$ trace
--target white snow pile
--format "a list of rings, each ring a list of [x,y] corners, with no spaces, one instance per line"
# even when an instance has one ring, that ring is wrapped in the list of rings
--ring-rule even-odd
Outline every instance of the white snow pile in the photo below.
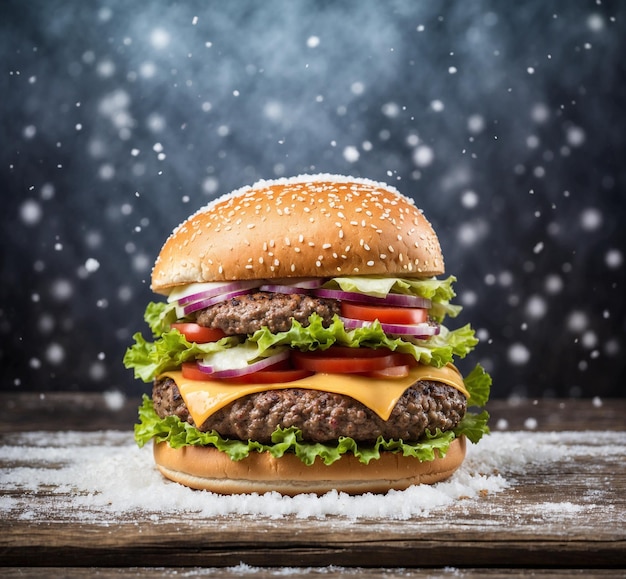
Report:
[[[407,520],[416,517],[435,516],[441,507],[461,501],[490,501],[494,495],[514,485],[516,477],[539,465],[547,465],[556,461],[569,461],[591,453],[621,452],[626,459],[626,433],[603,432],[600,446],[584,444],[590,433],[494,432],[476,445],[469,445],[467,457],[461,468],[448,480],[434,485],[414,486],[404,491],[391,491],[384,495],[351,496],[333,491],[321,497],[305,494],[290,498],[275,493],[227,496],[192,490],[164,479],[155,468],[150,447],[136,448],[130,432],[108,431],[104,432],[35,432],[8,436],[0,450],[0,516],[24,520],[87,520],[105,522],[141,517],[153,520],[192,513],[195,518],[210,518],[235,514],[278,518],[288,515],[304,518],[342,517],[350,519],[366,518]]]

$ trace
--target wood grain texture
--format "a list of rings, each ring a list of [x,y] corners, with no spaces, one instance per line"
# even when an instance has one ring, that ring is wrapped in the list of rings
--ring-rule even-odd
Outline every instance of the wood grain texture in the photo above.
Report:
[[[326,576],[333,566],[343,569],[387,569],[386,576],[425,577],[419,570],[429,568],[465,570],[453,577],[498,577],[499,570],[513,578],[506,568],[531,568],[538,577],[541,569],[561,569],[559,576],[577,576],[569,570],[587,568],[587,576],[614,576],[612,570],[626,568],[626,461],[607,452],[609,440],[625,441],[626,403],[622,399],[594,405],[590,400],[517,403],[514,407],[506,402],[493,403],[491,410],[494,421],[503,420],[510,427],[532,421],[533,431],[546,431],[544,439],[565,449],[553,463],[540,463],[533,470],[510,473],[511,487],[495,494],[454,502],[441,511],[428,512],[405,520],[328,518],[304,519],[293,515],[274,517],[252,515],[203,517],[172,513],[157,517],[144,512],[126,512],[104,521],[102,515],[85,521],[59,511],[47,520],[42,514],[55,502],[72,499],[70,486],[61,488],[55,480],[31,490],[10,484],[12,469],[26,467],[28,461],[15,458],[0,461],[0,497],[6,504],[21,505],[0,519],[0,560],[2,577],[27,576],[16,570],[34,567],[63,567],[66,577],[78,576],[81,567],[101,568],[101,577],[127,577],[127,569],[146,568],[133,576],[155,576],[148,570],[159,567],[165,576],[180,568],[202,569],[219,568],[233,577],[250,572],[242,564],[258,568],[258,576],[273,577],[271,568],[288,566],[306,573],[319,567]],[[3,395],[2,444],[21,444],[26,452],[33,443],[29,430],[80,430],[109,429],[131,430],[127,419],[136,401],[129,401],[119,410],[110,409],[98,395],[52,395],[38,397]],[[89,435],[95,450],[118,444],[124,433],[104,431]]]
[[[531,576],[539,578],[560,579],[584,578],[623,579],[624,574],[622,569],[537,569],[483,568],[474,569],[447,567],[441,569],[425,568],[354,568],[330,566],[326,567],[253,567],[245,565],[238,565],[233,567],[184,568],[142,567],[92,567],[87,570],[83,567],[69,567],[61,569],[53,567],[18,568],[14,567],[2,568],[3,579],[38,579],[50,577],[69,579],[84,579],[86,575],[91,579],[118,579],[131,577],[135,579],[165,579],[174,578],[199,579],[207,577],[225,579],[238,579],[252,577],[256,579],[268,579],[289,577],[337,579],[348,577],[356,577],[362,579],[514,579]]]

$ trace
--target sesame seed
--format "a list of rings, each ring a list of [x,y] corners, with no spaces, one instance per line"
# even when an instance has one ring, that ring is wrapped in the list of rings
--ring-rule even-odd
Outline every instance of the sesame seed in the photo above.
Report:
[[[286,246],[290,246],[291,244],[290,239],[287,237],[285,237],[284,240]]]
[[[247,225],[248,230],[249,229],[253,229],[255,226],[255,224],[253,223],[251,223]]]
[[[317,260],[316,262],[316,266],[319,267],[321,267],[322,263],[321,265],[321,261]]]
[[[295,265],[293,264],[291,264],[290,268],[291,272],[294,272],[295,270]]]
[[[375,262],[372,260],[371,260],[367,262],[367,265],[371,267],[375,265]]]
[[[325,249],[329,249],[333,246],[329,243],[326,243],[322,245],[322,248]]]
[[[388,248],[388,249],[390,253],[394,253],[394,249],[393,246],[389,245]]]
[[[298,241],[301,243],[303,243],[304,239],[304,237],[301,233],[298,238]]]
[[[223,272],[223,267],[221,264],[218,269],[219,274],[222,274]]]
[[[301,251],[302,250],[298,247],[294,247],[294,251],[297,253],[300,253]]]
[[[381,260],[385,260],[387,256],[386,254],[380,254],[380,256],[379,256]]]

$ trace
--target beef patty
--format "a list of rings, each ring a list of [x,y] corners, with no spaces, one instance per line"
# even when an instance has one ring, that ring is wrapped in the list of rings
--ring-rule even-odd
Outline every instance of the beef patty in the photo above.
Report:
[[[257,292],[232,298],[209,307],[199,312],[196,317],[196,322],[200,325],[216,329],[220,329],[229,335],[238,334],[251,334],[266,325],[272,333],[290,330],[294,319],[304,326],[308,325],[308,321],[311,314],[316,313],[321,316],[325,327],[329,325],[334,315],[340,313],[340,304],[337,300],[317,298],[302,294],[285,294],[265,292]]]
[[[359,402],[347,396],[319,391],[295,388],[263,392],[249,395],[234,401],[211,416],[198,428],[203,431],[216,430],[222,437],[271,443],[271,435],[277,427],[297,427],[302,431],[304,440],[315,442],[327,442],[336,440],[340,436],[348,436],[360,442],[374,442],[380,435],[387,439],[401,439],[407,441],[415,441],[422,437],[426,430],[433,432],[438,428],[443,431],[453,429],[462,419],[466,410],[466,398],[458,390],[440,383],[428,381],[419,381],[407,389],[394,408],[388,421],[384,421],[374,412]],[[182,420],[194,424],[186,406],[174,381],[168,377],[155,381],[153,388],[153,402],[157,414],[163,418],[169,415],[176,415]]]

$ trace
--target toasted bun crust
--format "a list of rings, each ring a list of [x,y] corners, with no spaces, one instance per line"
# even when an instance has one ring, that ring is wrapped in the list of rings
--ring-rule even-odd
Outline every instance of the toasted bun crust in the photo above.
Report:
[[[243,460],[233,461],[224,453],[210,447],[197,447],[189,446],[174,450],[165,442],[154,444],[154,456],[157,466],[163,475],[171,480],[192,488],[206,490],[221,494],[264,493],[273,491],[290,496],[302,493],[312,493],[320,495],[332,490],[350,494],[383,493],[391,489],[402,490],[414,484],[432,484],[450,477],[463,462],[466,451],[466,438],[462,437],[453,441],[445,457],[429,462],[421,462],[417,459],[390,452],[383,453],[380,459],[371,461],[367,466],[352,455],[345,455],[339,460],[326,467],[319,459],[312,465],[307,467],[294,455],[286,455],[277,459],[266,453],[253,453]]]
[[[333,175],[304,175],[297,178],[266,181],[238,190],[211,203],[190,217],[173,231],[160,252],[152,272],[152,290],[164,294],[173,286],[197,282],[304,277],[335,277],[343,275],[399,275],[403,277],[430,277],[444,273],[444,264],[439,241],[431,225],[412,201],[388,185],[367,180]]]

